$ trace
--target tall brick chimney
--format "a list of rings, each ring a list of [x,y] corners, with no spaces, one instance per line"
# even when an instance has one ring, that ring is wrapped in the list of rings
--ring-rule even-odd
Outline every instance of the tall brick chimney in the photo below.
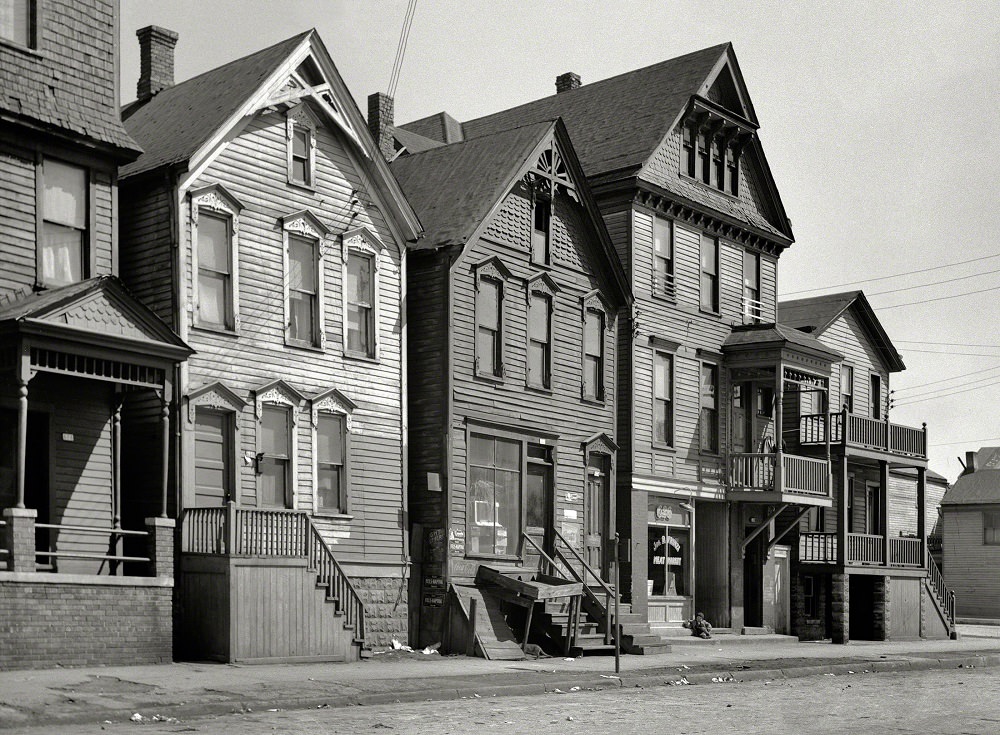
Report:
[[[174,85],[174,49],[179,37],[176,32],[157,26],[151,25],[140,29],[136,32],[140,46],[140,75],[137,85],[137,93],[138,101],[145,102],[162,90]]]
[[[390,161],[395,154],[393,130],[394,124],[394,99],[390,96],[381,92],[368,95],[368,126],[371,134],[385,160]]]
[[[580,88],[581,84],[581,77],[577,74],[572,72],[567,72],[556,77],[556,83],[555,81],[557,93],[562,93]]]

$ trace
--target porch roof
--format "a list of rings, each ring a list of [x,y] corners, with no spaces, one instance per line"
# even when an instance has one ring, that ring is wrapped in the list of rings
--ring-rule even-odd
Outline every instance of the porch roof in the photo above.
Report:
[[[778,323],[742,325],[734,326],[722,345],[722,351],[727,354],[767,348],[790,348],[830,362],[840,361],[845,357],[840,353],[833,350],[814,337],[798,330]]]

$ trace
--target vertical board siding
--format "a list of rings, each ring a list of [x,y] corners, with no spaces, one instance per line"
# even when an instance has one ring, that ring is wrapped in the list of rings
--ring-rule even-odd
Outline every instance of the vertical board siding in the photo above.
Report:
[[[1000,576],[996,573],[1000,565],[1000,545],[984,545],[983,540],[983,511],[1000,512],[1000,505],[993,504],[975,508],[967,508],[960,506],[944,506],[942,519],[943,559],[943,572],[947,585],[956,592],[958,617],[987,618],[1000,618]]]

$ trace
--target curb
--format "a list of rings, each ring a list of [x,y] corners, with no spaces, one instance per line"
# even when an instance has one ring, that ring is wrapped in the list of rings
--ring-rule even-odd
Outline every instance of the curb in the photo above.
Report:
[[[213,702],[166,704],[143,703],[124,710],[120,708],[95,709],[58,715],[48,712],[36,714],[26,712],[24,717],[0,718],[0,730],[17,727],[99,723],[105,720],[126,722],[133,712],[141,710],[164,717],[183,719],[274,710],[336,709],[350,707],[422,702],[571,693],[596,690],[646,688],[686,685],[726,684],[803,678],[830,675],[839,676],[916,671],[1000,667],[1000,654],[943,657],[915,657],[911,659],[797,666],[784,668],[739,670],[721,669],[713,672],[624,674],[614,678],[609,675],[549,680],[542,682],[455,687],[449,686],[398,692],[343,694],[324,697],[241,698]]]

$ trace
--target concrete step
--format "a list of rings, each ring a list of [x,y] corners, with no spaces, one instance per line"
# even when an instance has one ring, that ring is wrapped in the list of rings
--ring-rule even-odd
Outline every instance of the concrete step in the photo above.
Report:
[[[691,636],[689,632],[684,631],[689,634],[685,637],[669,637],[671,645],[711,646],[748,646],[752,647],[778,645],[798,642],[798,636],[774,634],[739,635],[733,634],[722,634],[716,635],[714,630],[712,639],[703,639]]]
[[[671,644],[664,641],[659,642],[635,645],[630,645],[625,648],[626,652],[631,655],[662,655],[672,652]]]

